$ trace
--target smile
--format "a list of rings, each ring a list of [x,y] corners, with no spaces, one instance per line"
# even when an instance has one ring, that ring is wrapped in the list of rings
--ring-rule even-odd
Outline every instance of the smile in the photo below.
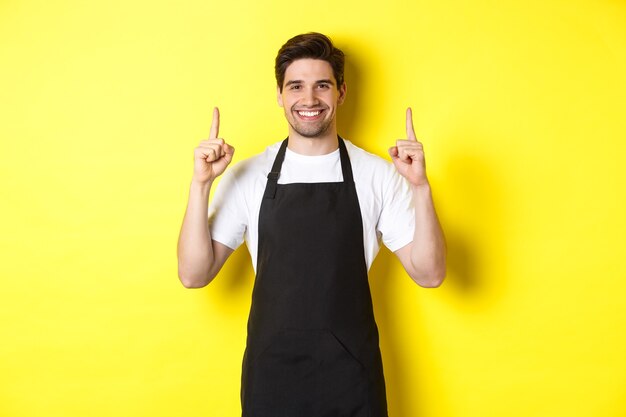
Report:
[[[322,112],[322,110],[307,111],[302,110],[296,112],[300,118],[305,119],[315,119],[319,117]]]

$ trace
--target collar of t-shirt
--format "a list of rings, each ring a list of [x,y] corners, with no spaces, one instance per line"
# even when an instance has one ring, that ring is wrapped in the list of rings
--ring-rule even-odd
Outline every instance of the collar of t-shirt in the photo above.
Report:
[[[339,148],[329,154],[312,156],[299,154],[292,151],[287,148],[278,183],[280,184],[297,183],[341,182],[343,179],[341,168]]]

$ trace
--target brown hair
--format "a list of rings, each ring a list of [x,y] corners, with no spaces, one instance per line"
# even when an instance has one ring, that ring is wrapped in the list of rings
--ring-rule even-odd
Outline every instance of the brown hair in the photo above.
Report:
[[[301,34],[291,38],[282,46],[277,55],[275,62],[275,74],[278,87],[282,93],[285,72],[288,66],[295,60],[306,58],[319,59],[327,62],[331,65],[338,88],[344,83],[344,64],[345,60],[344,53],[333,45],[330,38],[320,33],[310,32],[305,34]]]

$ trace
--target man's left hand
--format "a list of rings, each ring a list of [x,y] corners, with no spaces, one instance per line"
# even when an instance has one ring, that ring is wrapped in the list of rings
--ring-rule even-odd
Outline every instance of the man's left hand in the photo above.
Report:
[[[412,116],[412,112],[411,108],[407,108],[406,113],[406,131],[407,139],[397,140],[396,145],[389,149],[389,153],[396,168],[400,174],[408,180],[411,185],[416,186],[428,185],[428,180],[426,176],[424,151],[423,146],[416,138],[413,126]]]

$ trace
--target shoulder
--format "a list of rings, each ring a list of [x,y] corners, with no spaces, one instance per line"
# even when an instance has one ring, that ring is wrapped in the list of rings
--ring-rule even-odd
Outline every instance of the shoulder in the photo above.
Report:
[[[407,183],[404,177],[399,174],[392,162],[362,149],[347,141],[346,142],[346,147],[348,151],[353,171],[355,184],[358,192],[364,197],[372,198],[383,206],[392,201],[398,201],[404,198],[409,198],[411,194]]]

